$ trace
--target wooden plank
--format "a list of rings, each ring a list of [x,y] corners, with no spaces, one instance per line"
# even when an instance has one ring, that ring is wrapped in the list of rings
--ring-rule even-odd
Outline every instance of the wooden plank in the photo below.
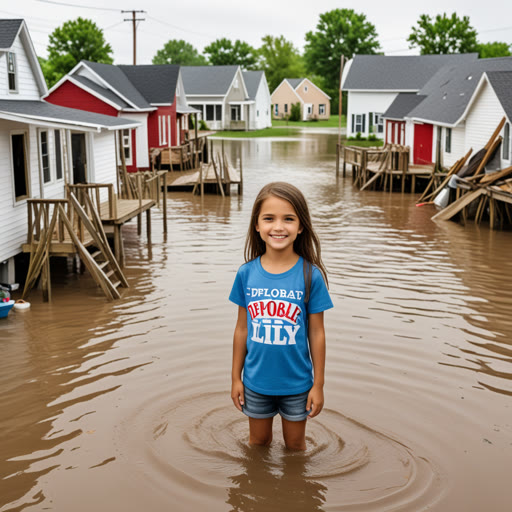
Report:
[[[449,205],[434,216],[433,215],[432,220],[448,220],[450,219],[466,206],[486,192],[485,189],[481,188],[476,190],[469,192],[464,195],[456,201]]]

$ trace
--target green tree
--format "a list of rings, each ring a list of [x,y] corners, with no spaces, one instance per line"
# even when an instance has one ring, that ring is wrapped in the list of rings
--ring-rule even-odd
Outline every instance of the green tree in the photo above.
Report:
[[[308,72],[321,76],[324,80],[325,86],[325,92],[331,96],[333,110],[337,109],[340,75],[340,61],[342,54],[346,59],[350,59],[356,54],[374,54],[379,50],[380,46],[377,40],[377,34],[375,26],[367,20],[365,15],[357,13],[351,9],[335,9],[321,14],[315,32],[311,31],[307,32],[305,36],[306,42],[304,56]]]
[[[77,19],[65,22],[62,26],[55,29],[49,38],[48,53],[48,58],[46,64],[46,68],[50,78],[54,80],[57,76],[57,80],[68,72],[78,63],[82,60],[88,60],[96,62],[111,64],[113,62],[111,45],[106,42],[102,30],[91,20],[78,17]]]
[[[491,42],[489,43],[479,43],[477,49],[480,58],[485,58],[506,57],[512,55],[511,51],[511,47],[508,43],[502,42]]]
[[[206,65],[207,63],[205,57],[199,53],[193,45],[183,40],[172,39],[167,42],[162,49],[158,50],[152,61],[153,64],[175,64],[193,66]]]
[[[306,72],[303,58],[291,42],[286,40],[283,36],[275,37],[267,35],[262,38],[263,45],[258,49],[260,59],[259,63],[260,69],[264,70],[271,93],[281,83],[284,78],[300,78],[305,76]]]
[[[49,89],[51,87],[60,79],[61,75],[57,74],[51,66],[47,60],[41,57],[37,57],[42,70],[45,80]]]
[[[226,38],[222,38],[216,40],[204,48],[204,54],[206,54],[211,65],[239,65],[246,70],[256,69],[258,55],[257,51],[247,43],[239,40],[233,42]]]
[[[465,16],[460,19],[454,12],[450,17],[444,13],[441,15],[436,15],[435,18],[425,14],[420,15],[417,25],[412,27],[412,31],[408,38],[410,48],[419,47],[421,55],[430,54],[440,54],[469,53],[478,51],[477,33],[470,23],[469,17]]]
[[[292,104],[289,119],[291,121],[301,121],[301,106],[299,102]]]

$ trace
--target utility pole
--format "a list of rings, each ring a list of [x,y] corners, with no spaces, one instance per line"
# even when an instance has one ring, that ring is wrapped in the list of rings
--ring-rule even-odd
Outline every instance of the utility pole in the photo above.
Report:
[[[132,18],[130,19],[124,19],[124,21],[132,21],[133,33],[133,65],[136,65],[136,22],[139,21],[145,21],[145,19],[141,18],[136,18],[136,14],[139,13],[146,13],[146,11],[140,10],[123,10],[120,12],[125,13],[132,13]]]

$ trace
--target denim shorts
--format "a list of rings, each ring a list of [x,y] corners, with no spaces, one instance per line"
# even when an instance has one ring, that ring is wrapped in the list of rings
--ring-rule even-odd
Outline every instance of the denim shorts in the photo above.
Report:
[[[306,410],[307,401],[309,390],[301,394],[280,396],[264,395],[255,392],[244,386],[244,404],[241,409],[247,416],[257,419],[271,418],[278,414],[283,418],[289,421],[302,421],[306,419],[311,411]]]

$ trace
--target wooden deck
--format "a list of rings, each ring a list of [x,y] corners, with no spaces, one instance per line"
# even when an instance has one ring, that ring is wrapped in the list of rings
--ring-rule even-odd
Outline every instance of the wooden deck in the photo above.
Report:
[[[60,236],[60,241],[57,232],[54,233],[50,245],[49,251],[52,256],[67,256],[76,254],[77,250],[68,232],[64,231]],[[82,240],[83,245],[87,247],[93,244],[93,237],[84,229]],[[37,247],[39,241],[33,241],[32,244],[28,243],[22,244],[22,251],[26,253],[30,253],[33,247]]]
[[[200,180],[199,169],[195,169],[188,171],[172,171],[167,174],[168,187],[194,187]],[[212,166],[205,166],[205,170],[203,176],[203,183],[208,184],[206,183],[217,184],[217,177]],[[227,172],[226,183],[231,184],[240,184],[240,177],[238,172],[227,165]]]
[[[114,217],[111,216],[109,202],[107,201],[100,204],[100,215],[101,219],[104,224],[123,224],[154,206],[157,203],[151,199],[145,199],[139,200],[135,199],[131,200],[127,199],[116,199],[116,207],[117,211]]]

